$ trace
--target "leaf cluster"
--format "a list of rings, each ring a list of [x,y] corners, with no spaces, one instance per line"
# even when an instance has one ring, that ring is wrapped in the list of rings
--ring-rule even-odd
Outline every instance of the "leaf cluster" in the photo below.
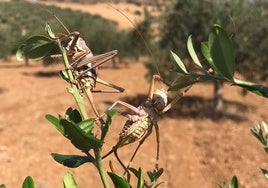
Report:
[[[78,187],[76,182],[72,175],[68,171],[64,176],[63,180],[63,184],[64,188],[76,188]],[[24,180],[22,186],[22,188],[34,188],[36,187],[33,179],[31,176],[27,176]],[[0,184],[0,188],[6,188],[6,186],[2,184],[1,186]]]
[[[160,48],[164,49],[168,48],[177,53],[184,59],[189,57],[185,48],[186,39],[190,35],[194,36],[195,41],[193,42],[199,44],[205,40],[211,26],[216,23],[222,26],[230,35],[234,43],[234,48],[237,50],[235,56],[237,64],[237,71],[245,76],[246,79],[250,79],[253,81],[264,81],[268,79],[267,63],[268,59],[267,51],[268,47],[267,39],[268,33],[268,5],[267,1],[261,0],[252,1],[242,0],[231,0],[229,1],[213,0],[189,1],[185,0],[176,0],[163,11],[160,21],[160,39],[159,44]],[[167,60],[168,56],[163,52],[163,58]],[[197,54],[201,54],[201,50],[197,50]],[[167,72],[162,72],[170,77]],[[165,67],[167,63],[165,63],[161,66]],[[173,73],[172,78],[176,77]]]
[[[179,56],[172,52],[171,53],[174,60],[173,63],[175,70],[178,74],[183,75],[184,79],[178,78],[169,89],[171,91],[176,91],[184,87],[189,86],[193,84],[198,82],[202,82],[212,80],[218,80],[232,84],[243,88],[256,94],[268,98],[268,87],[263,86],[252,82],[243,81],[238,79],[234,77],[235,68],[235,64],[234,47],[232,41],[222,27],[218,25],[214,25],[209,34],[207,41],[201,43],[201,51],[206,60],[206,66],[208,67],[208,71],[205,69],[199,60],[197,54],[194,50],[191,37],[188,38],[187,44],[187,48],[190,55],[193,61],[195,69],[191,69],[186,66],[179,57]]]
[[[264,122],[263,122],[259,123],[259,124],[255,126],[250,129],[251,132],[258,140],[263,146],[263,147],[267,155],[268,153],[268,125]],[[261,168],[261,170],[266,179],[268,179],[268,170],[264,169]]]
[[[231,183],[232,184],[228,185],[224,182],[223,184],[219,184],[218,187],[221,188],[239,188],[238,180],[239,179],[235,176],[234,175],[231,181]]]

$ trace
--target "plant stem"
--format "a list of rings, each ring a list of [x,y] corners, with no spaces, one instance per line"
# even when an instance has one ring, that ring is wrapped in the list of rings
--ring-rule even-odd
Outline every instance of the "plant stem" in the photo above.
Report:
[[[70,92],[73,96],[75,100],[80,112],[83,119],[84,120],[88,119],[88,114],[87,116],[86,110],[83,99],[79,92],[79,90],[75,84],[74,85],[75,80],[73,76],[72,71],[69,69],[67,68],[70,66],[66,53],[65,49],[62,46],[59,40],[58,43],[58,44],[60,48],[61,52],[63,56],[64,64],[67,70],[68,77],[71,84],[71,89],[69,90]]]
[[[60,48],[61,52],[63,56],[64,64],[67,70],[68,77],[71,84],[70,92],[73,96],[76,102],[83,119],[88,119],[88,114],[87,116],[86,110],[83,99],[79,92],[79,90],[75,84],[74,85],[75,80],[71,70],[67,68],[70,66],[66,53],[65,49],[62,46],[59,40],[58,39],[58,44]],[[95,158],[96,162],[96,166],[98,170],[101,180],[105,188],[110,188],[107,177],[107,174],[102,162],[102,157],[101,152],[102,148],[101,147],[94,150]]]
[[[110,188],[110,186],[108,182],[107,175],[106,171],[103,165],[102,160],[101,150],[103,149],[99,148],[95,150],[94,150],[96,161],[97,168],[99,172],[100,177],[105,188]]]

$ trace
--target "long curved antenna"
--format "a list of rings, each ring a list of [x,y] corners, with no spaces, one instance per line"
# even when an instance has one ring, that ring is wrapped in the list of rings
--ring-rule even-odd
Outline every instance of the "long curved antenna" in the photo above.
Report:
[[[67,32],[69,35],[70,33],[70,32],[60,19],[54,14],[56,13],[51,12],[54,17],[61,25]]]
[[[132,25],[133,27],[140,37],[145,45],[146,49],[153,61],[154,65],[155,68],[158,75],[161,76],[160,73],[157,62],[155,56],[154,56],[152,51],[147,42],[140,31],[135,23],[123,12],[109,3],[107,3],[110,7],[114,9],[124,16]]]
[[[57,17],[55,13],[46,8],[42,6],[40,6],[42,5],[38,3],[37,6],[38,6],[42,9],[49,13],[49,14],[53,15],[53,16],[60,24],[69,35],[70,33],[70,32],[60,19]]]

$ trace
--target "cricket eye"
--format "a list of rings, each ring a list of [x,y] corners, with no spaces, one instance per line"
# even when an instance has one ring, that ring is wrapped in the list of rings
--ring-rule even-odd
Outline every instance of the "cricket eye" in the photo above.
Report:
[[[155,105],[159,104],[159,98],[158,97],[154,97],[152,100],[152,104]]]

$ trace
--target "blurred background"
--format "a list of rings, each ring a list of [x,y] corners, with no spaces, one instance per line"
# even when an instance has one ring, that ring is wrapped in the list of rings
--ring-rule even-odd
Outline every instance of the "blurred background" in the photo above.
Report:
[[[25,39],[36,34],[47,35],[44,28],[46,23],[50,23],[57,33],[67,33],[53,15],[54,13],[65,25],[69,31],[79,31],[82,37],[95,55],[116,49],[120,52],[115,60],[100,66],[99,76],[105,80],[125,88],[125,92],[121,94],[98,94],[94,95],[96,105],[100,112],[104,112],[112,103],[119,99],[138,106],[146,99],[149,85],[148,79],[157,71],[153,59],[156,59],[157,65],[163,78],[171,83],[177,75],[171,71],[170,49],[178,54],[186,63],[191,61],[186,49],[187,37],[191,34],[197,53],[200,49],[200,43],[207,40],[208,34],[214,23],[220,24],[232,38],[236,51],[237,77],[250,81],[267,85],[268,73],[267,64],[268,38],[268,2],[259,0],[207,0],[195,1],[185,0],[163,1],[158,0],[146,1],[131,0],[97,1],[93,0],[25,1],[19,0],[7,1],[1,0],[0,5],[0,154],[0,182],[9,187],[20,187],[25,177],[29,175],[35,179],[37,187],[62,187],[62,176],[68,171],[72,172],[80,187],[100,187],[98,174],[93,166],[87,165],[77,169],[68,169],[53,161],[49,153],[81,154],[44,119],[45,114],[62,115],[69,106],[76,107],[73,99],[66,89],[68,85],[56,75],[64,67],[60,62],[47,59],[36,62],[18,62],[15,57],[16,50]],[[267,167],[266,156],[257,140],[251,135],[249,129],[261,121],[267,121],[268,101],[265,99],[230,85],[209,82],[205,84],[197,84],[170,111],[159,118],[161,147],[160,154],[160,166],[166,170],[161,180],[165,182],[161,187],[216,187],[217,183],[230,180],[233,175],[237,175],[240,181],[241,187],[268,187],[266,182],[259,169]],[[137,167],[141,166],[148,170],[153,169],[156,145],[154,133],[142,146],[133,165]],[[106,142],[107,151],[117,142],[118,135],[126,120],[122,117],[116,117]],[[122,148],[118,154],[127,162],[136,145]],[[140,31],[153,53],[154,58],[150,57],[144,43],[136,29]],[[88,105],[88,115],[94,116],[93,112]],[[135,30],[129,20],[135,23],[137,27]],[[116,161],[112,155],[105,162],[112,160]],[[223,91],[219,98],[217,94],[219,90]]]

